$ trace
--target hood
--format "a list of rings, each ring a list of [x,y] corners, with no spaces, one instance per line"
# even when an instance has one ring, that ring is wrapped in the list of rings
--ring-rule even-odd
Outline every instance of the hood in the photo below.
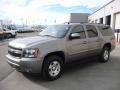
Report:
[[[35,45],[39,43],[40,45],[40,43],[44,43],[50,41],[56,40],[56,38],[48,37],[34,36],[35,37],[30,37],[17,39],[10,42],[9,45],[17,48],[25,48],[30,46]]]
[[[17,31],[9,30],[7,31],[3,31],[6,32],[11,33],[15,33]]]

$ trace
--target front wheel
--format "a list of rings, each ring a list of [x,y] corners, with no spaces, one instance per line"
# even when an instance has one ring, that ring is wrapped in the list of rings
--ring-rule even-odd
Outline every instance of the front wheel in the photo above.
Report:
[[[110,57],[110,49],[108,47],[104,47],[100,56],[100,61],[103,62],[108,62]]]
[[[7,40],[8,38],[12,38],[12,34],[8,33],[10,34],[7,34],[6,38],[7,36]]]
[[[47,57],[44,63],[42,72],[44,79],[48,80],[52,81],[50,80],[55,80],[59,78],[61,76],[63,68],[63,62],[62,58],[61,58],[58,56],[51,56]]]
[[[12,38],[15,38],[16,36],[17,35],[13,35]]]

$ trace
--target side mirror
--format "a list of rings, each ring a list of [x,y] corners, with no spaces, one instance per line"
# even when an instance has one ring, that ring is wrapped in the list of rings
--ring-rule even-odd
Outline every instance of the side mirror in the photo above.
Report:
[[[70,34],[69,38],[70,40],[75,39],[79,39],[80,38],[80,34],[78,33],[73,33],[71,34]]]

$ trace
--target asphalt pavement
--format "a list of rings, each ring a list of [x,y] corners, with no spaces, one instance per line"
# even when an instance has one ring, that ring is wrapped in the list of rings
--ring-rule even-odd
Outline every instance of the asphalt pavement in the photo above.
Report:
[[[14,70],[7,64],[5,59],[5,55],[7,52],[7,46],[8,42],[7,40],[5,44],[0,46],[0,90],[120,90],[120,51],[120,45],[117,45],[116,49],[111,53],[111,57],[109,62],[105,63],[101,63],[97,62],[97,59],[99,58],[90,58],[84,62],[75,62],[67,65],[64,70],[62,77],[57,80],[50,82],[51,81],[46,81],[41,78],[39,74],[23,74]],[[26,34],[18,35],[18,39],[20,37],[35,35],[37,34]]]

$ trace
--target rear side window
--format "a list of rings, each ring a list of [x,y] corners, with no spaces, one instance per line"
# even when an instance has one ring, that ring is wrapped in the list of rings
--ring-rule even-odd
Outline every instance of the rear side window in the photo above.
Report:
[[[98,33],[96,29],[93,25],[86,25],[86,27],[89,39],[90,38],[97,37],[98,35]]]
[[[75,26],[72,31],[71,33],[79,33],[80,35],[80,39],[82,39],[86,38],[85,32],[83,26],[81,25],[77,25],[79,26]]]
[[[104,37],[105,36],[109,36],[113,35],[112,29],[108,26],[98,26],[98,28]]]

